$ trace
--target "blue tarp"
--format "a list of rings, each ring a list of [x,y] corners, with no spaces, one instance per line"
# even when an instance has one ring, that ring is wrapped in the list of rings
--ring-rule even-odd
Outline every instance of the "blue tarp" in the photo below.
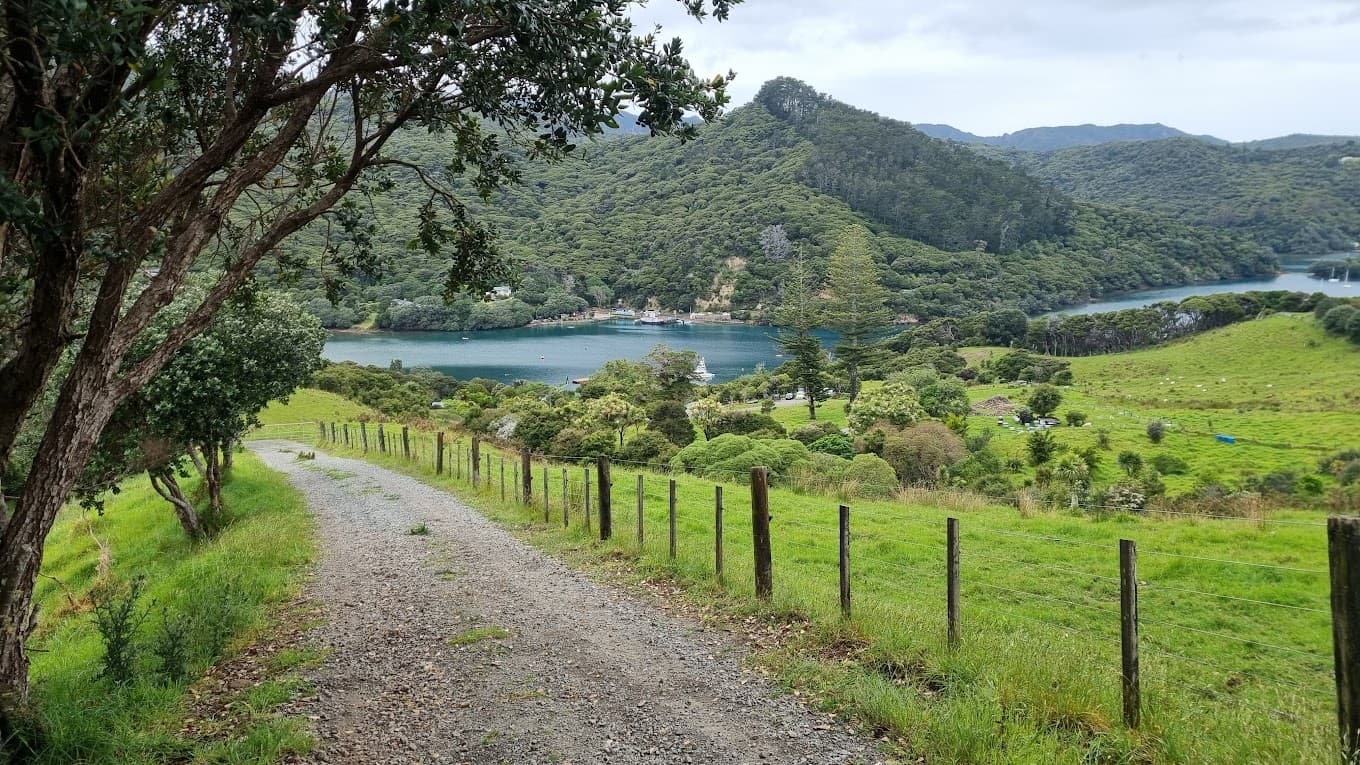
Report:
[[[1235,437],[1219,434],[1215,437],[1218,441],[1230,444],[1235,444]]]

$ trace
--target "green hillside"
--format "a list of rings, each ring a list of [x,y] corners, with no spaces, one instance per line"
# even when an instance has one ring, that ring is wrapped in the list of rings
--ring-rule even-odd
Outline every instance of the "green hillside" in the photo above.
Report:
[[[1360,142],[1309,145],[1276,151],[1212,145],[1188,137],[1158,141],[1102,144],[1044,153],[1015,152],[1008,155],[1017,165],[1080,199],[1166,214],[1184,222],[1241,232],[1279,253],[1313,254],[1351,248],[1360,237],[1360,160],[1345,160],[1360,155]]]
[[[523,183],[470,206],[474,215],[498,228],[503,249],[517,260],[524,278],[513,299],[485,305],[465,296],[446,308],[440,300],[446,264],[406,247],[428,193],[412,176],[393,175],[393,188],[373,196],[374,240],[389,277],[375,283],[360,283],[335,311],[323,300],[323,283],[315,279],[294,285],[331,326],[353,324],[377,313],[379,327],[471,329],[521,324],[531,319],[614,302],[679,309],[760,311],[776,297],[785,263],[761,249],[761,232],[781,224],[794,247],[822,265],[837,234],[850,224],[872,230],[894,311],[921,317],[956,315],[1007,305],[1038,312],[1110,292],[1262,273],[1275,267],[1269,253],[1230,236],[1198,230],[1161,216],[1076,203],[1006,164],[927,137],[907,125],[838,103],[793,80],[768,83],[755,102],[706,127],[692,143],[627,136],[585,145],[578,158],[553,166],[524,163]],[[439,137],[409,132],[394,140],[392,154],[437,176],[443,172]],[[313,230],[291,244],[290,255],[319,253],[325,231]],[[392,300],[416,301],[392,314]]]

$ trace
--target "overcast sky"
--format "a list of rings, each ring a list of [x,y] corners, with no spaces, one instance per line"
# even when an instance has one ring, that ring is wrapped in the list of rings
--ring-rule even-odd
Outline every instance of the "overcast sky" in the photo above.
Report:
[[[665,37],[681,36],[691,61],[701,76],[736,70],[733,105],[747,102],[765,80],[782,75],[797,77],[844,102],[909,122],[942,122],[978,134],[993,135],[1039,125],[1160,122],[1193,133],[1208,133],[1234,141],[1296,133],[1360,134],[1360,0],[745,0],[725,23],[688,20],[676,0],[651,0],[650,6],[632,13],[639,25],[662,24]]]

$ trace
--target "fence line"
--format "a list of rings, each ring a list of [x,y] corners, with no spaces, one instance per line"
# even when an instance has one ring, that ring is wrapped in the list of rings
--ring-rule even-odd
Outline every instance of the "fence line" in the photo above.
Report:
[[[1120,644],[1124,657],[1122,676],[1125,724],[1130,727],[1139,727],[1141,708],[1137,660],[1140,643],[1149,658],[1158,659],[1151,666],[1166,666],[1161,660],[1184,663],[1262,685],[1296,690],[1315,698],[1319,689],[1290,680],[1241,669],[1234,669],[1211,660],[1194,657],[1165,647],[1160,638],[1140,637],[1137,628],[1139,624],[1197,634],[1228,642],[1305,657],[1318,663],[1329,658],[1318,651],[1306,650],[1218,631],[1205,629],[1138,613],[1138,584],[1154,593],[1162,590],[1234,603],[1270,607],[1337,618],[1337,602],[1334,595],[1332,610],[1150,582],[1138,582],[1130,567],[1119,577],[964,549],[963,558],[1011,565],[1038,572],[1050,572],[1101,581],[1121,583],[1121,605],[1117,608],[979,580],[964,576],[962,606],[972,611],[980,611],[990,617],[1030,622],[1095,640]],[[754,554],[754,567],[743,563],[736,570],[754,572],[756,597],[769,598],[773,589],[771,574],[771,544],[801,566],[827,567],[827,581],[830,586],[838,557],[833,545],[822,546],[816,539],[786,538],[778,533],[782,527],[802,529],[834,539],[837,533],[836,516],[829,506],[824,524],[819,514],[804,514],[791,518],[780,512],[777,518],[769,515],[768,494],[764,490],[767,479],[781,476],[756,468],[749,475],[739,471],[710,471],[693,477],[702,479],[724,474],[751,481],[741,481],[752,487],[753,519],[751,546],[738,545]],[[668,523],[664,514],[671,513],[669,556],[674,562],[677,507],[675,503],[673,468],[646,462],[598,458],[600,476],[607,476],[610,462],[641,467],[636,476],[620,475],[627,480],[610,480],[607,487],[596,484],[596,497],[601,509],[602,539],[608,539],[607,524],[611,521],[629,526],[636,522],[636,541],[624,541],[633,535],[619,534],[614,544],[626,545],[656,555],[665,555],[666,546],[657,535],[665,533],[661,524],[651,531],[651,540],[645,541],[644,526]],[[872,591],[885,594],[871,603],[871,607],[928,616],[935,609],[917,605],[921,598],[901,598],[909,593],[919,595],[926,592],[933,601],[937,585],[943,584],[944,575],[923,577],[921,568],[874,555],[856,554],[848,559],[843,551],[840,556],[842,576],[867,584]],[[1018,613],[1001,607],[982,594],[982,590],[1023,598],[1031,598],[1068,607],[1084,609],[1107,617],[1111,626],[1123,625],[1122,637],[1111,636],[1046,618]],[[1101,550],[1113,556],[1117,551],[1111,543],[1012,531],[969,522],[963,525],[969,540],[986,544],[986,534]],[[923,549],[939,554],[942,574],[948,553],[947,544],[958,536],[942,535],[938,543],[895,538],[884,528],[875,528],[871,533],[857,532],[853,538],[857,546],[885,544]],[[574,491],[570,473],[563,469],[561,478],[562,526],[573,527],[569,512],[574,501],[581,500],[583,522],[575,527],[589,529],[591,506],[588,493],[594,472],[587,468],[585,480],[580,482],[581,492]],[[1312,575],[1327,575],[1329,571],[1285,565],[1261,563],[1146,549],[1144,555]],[[725,541],[743,541],[747,538],[716,527],[716,518],[707,514],[713,507],[705,507],[704,512],[688,514],[682,528],[687,532],[713,533],[716,547],[709,552],[720,556]],[[437,442],[425,450],[425,436],[416,434],[415,449],[404,431],[400,453],[394,447],[384,452],[391,456],[404,455],[407,460],[423,467],[439,464],[445,454]],[[587,461],[582,458],[545,454],[532,454],[521,449],[518,453],[526,466],[536,462],[543,465],[543,520],[550,526],[552,493],[550,460],[558,458],[578,466]],[[951,529],[956,529],[957,521],[951,518],[936,521],[896,516],[870,510],[855,512],[854,518],[866,517],[887,524],[901,524],[944,532],[947,520]],[[1278,716],[1291,714],[1254,703],[1235,694],[1213,690],[1178,681],[1168,676],[1165,682],[1192,690],[1196,695],[1209,700],[1227,699]],[[487,474],[476,491],[494,493],[490,474],[491,454],[510,455],[513,467],[515,450],[487,442],[479,444],[487,453]],[[671,489],[669,506],[664,491],[648,490],[645,470],[653,470],[670,479]],[[357,440],[347,437],[348,431],[328,430],[322,423],[320,437],[351,449],[358,449]],[[522,506],[537,512],[538,497],[529,495],[533,471],[525,473],[525,496],[516,498]],[[1167,515],[1257,522],[1259,519],[1206,515],[1168,511],[1151,511]],[[957,605],[950,594],[948,625],[951,650],[955,643]],[[904,572],[911,577],[902,581],[890,581],[874,574],[879,567]],[[850,619],[850,602],[845,585],[851,579],[842,578],[842,613]],[[630,508],[633,477],[637,483],[637,511],[635,521]],[[726,586],[722,577],[721,558],[711,560],[721,586]],[[474,470],[480,473],[481,465],[467,464],[467,481],[474,481]],[[1279,520],[1284,525],[1316,527],[1324,524]],[[945,598],[940,596],[941,632],[945,631]],[[452,444],[443,444],[452,454],[455,444],[462,455],[462,438]],[[1351,740],[1343,735],[1342,750],[1351,751]],[[696,554],[694,545],[686,544],[687,558]],[[455,470],[444,470],[444,477],[453,479]],[[1127,540],[1122,543],[1126,553],[1134,548]],[[1321,669],[1306,670],[1308,676],[1319,675]],[[719,477],[714,487],[720,492],[723,486]],[[620,513],[606,514],[612,504]],[[308,426],[311,439],[319,434]],[[1337,647],[1338,668],[1342,649]],[[774,539],[770,534],[770,525],[775,529]],[[762,514],[768,525],[761,527]],[[1297,715],[1280,719],[1298,720]],[[1058,583],[1054,577],[1042,581]],[[274,427],[295,427],[282,424]]]

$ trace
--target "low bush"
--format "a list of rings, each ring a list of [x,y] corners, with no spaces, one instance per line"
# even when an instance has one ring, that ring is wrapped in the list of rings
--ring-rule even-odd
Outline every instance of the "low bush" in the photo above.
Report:
[[[838,433],[822,437],[808,445],[809,451],[830,454],[846,459],[853,459],[855,455],[854,445],[852,439],[844,434]]]
[[[1153,468],[1163,475],[1182,475],[1187,473],[1189,469],[1188,463],[1183,459],[1177,456],[1170,454],[1158,454],[1151,458],[1150,463]]]
[[[884,498],[891,497],[899,487],[894,467],[883,459],[873,454],[859,454],[854,457],[845,473],[846,493],[854,496],[872,498]]]
[[[742,435],[771,438],[784,438],[786,434],[784,427],[768,415],[745,411],[727,411],[717,416],[705,429],[707,439],[713,439],[725,434]]]
[[[671,466],[675,469],[702,475],[739,477],[750,472],[751,467],[764,466],[775,474],[788,475],[795,465],[812,461],[806,445],[791,439],[760,439],[734,434],[723,434],[711,440],[693,443],[678,452],[671,460]]]

